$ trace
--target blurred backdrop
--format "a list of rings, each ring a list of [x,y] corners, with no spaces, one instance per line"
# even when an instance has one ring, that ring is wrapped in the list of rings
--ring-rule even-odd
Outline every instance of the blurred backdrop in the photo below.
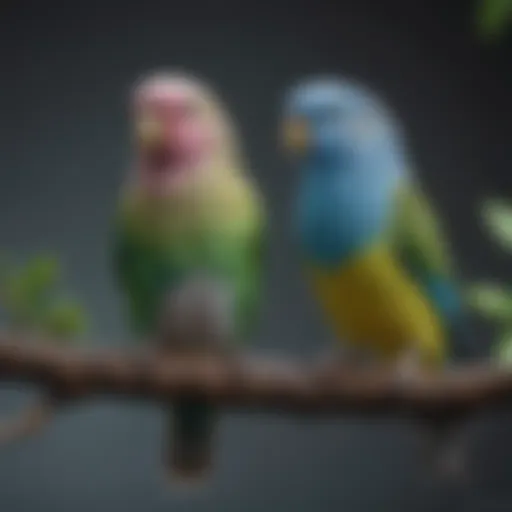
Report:
[[[65,4],[9,2],[0,9],[0,245],[22,254],[53,248],[63,257],[71,285],[84,299],[95,320],[91,335],[98,343],[123,345],[128,335],[108,266],[109,221],[130,156],[126,108],[128,88],[142,72],[161,67],[176,67],[191,71],[213,84],[237,121],[253,171],[267,198],[272,221],[267,297],[256,347],[312,355],[330,340],[303,286],[288,229],[289,207],[297,180],[279,153],[276,136],[279,105],[285,88],[304,75],[328,72],[343,73],[368,83],[390,103],[404,123],[421,177],[444,219],[464,278],[512,276],[512,261],[490,245],[477,220],[479,199],[492,194],[507,194],[511,187],[512,45],[509,37],[491,46],[477,40],[473,5],[465,0],[437,1],[378,0],[237,2],[146,2]],[[452,511],[477,512],[509,511],[512,506],[512,415],[487,411],[480,420],[472,454],[475,478],[469,489],[429,484],[416,455],[418,440],[413,429],[390,417],[371,425],[354,418],[298,422],[288,417],[227,415],[223,419],[217,470],[210,486],[198,494],[168,489],[161,473],[160,449],[163,414],[157,407],[104,400],[66,412],[39,437],[0,452],[0,511],[5,512],[167,511],[276,512]],[[0,392],[0,408],[5,412],[25,402],[31,393],[13,389]],[[478,325],[483,344],[488,342],[490,330]]]

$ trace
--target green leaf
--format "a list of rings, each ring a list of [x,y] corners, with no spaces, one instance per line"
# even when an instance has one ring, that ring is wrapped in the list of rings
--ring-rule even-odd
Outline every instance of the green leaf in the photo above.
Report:
[[[5,273],[3,281],[0,280],[0,296],[3,312],[10,328],[25,330],[35,332],[58,341],[71,340],[85,331],[88,323],[85,313],[80,305],[69,298],[59,296],[60,266],[57,258],[49,254],[40,254],[31,258],[24,263],[15,267],[9,264]],[[0,259],[0,277],[2,277],[2,263]]]
[[[17,268],[8,275],[6,277],[3,284],[3,305],[8,318],[8,322],[17,326],[29,327],[30,306],[27,300],[22,278]]]
[[[477,23],[480,34],[486,39],[496,38],[502,35],[512,20],[512,0],[480,0],[477,9]]]
[[[22,271],[22,278],[25,284],[30,291],[39,291],[46,290],[56,285],[57,282],[60,278],[60,270],[57,258],[50,255],[39,255],[28,261]]]
[[[85,313],[80,305],[68,299],[63,299],[54,303],[44,315],[41,327],[45,335],[52,336],[63,341],[84,333],[87,326],[87,321]]]
[[[25,263],[14,268],[4,275],[2,286],[3,304],[8,322],[12,327],[30,329],[38,323],[42,311],[46,306],[52,295],[59,276],[59,266],[55,257],[43,254],[33,257]]]
[[[483,316],[496,321],[512,321],[512,292],[501,286],[489,283],[482,283],[471,286],[467,293],[467,301],[470,306]]]
[[[512,251],[512,205],[502,200],[492,199],[485,202],[483,206],[482,215],[485,224],[503,248],[509,251]]]
[[[492,358],[500,364],[508,365],[512,364],[512,328],[508,328],[510,329],[505,330],[498,339],[492,350]]]

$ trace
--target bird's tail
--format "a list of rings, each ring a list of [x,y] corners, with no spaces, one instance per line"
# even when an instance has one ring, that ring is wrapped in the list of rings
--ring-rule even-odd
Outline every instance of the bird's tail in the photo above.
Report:
[[[475,338],[470,311],[464,301],[460,291],[459,286],[443,277],[431,277],[426,282],[426,286],[429,295],[438,311],[440,318],[444,320],[445,327],[449,338],[449,357],[450,361],[459,363],[473,360],[481,358],[486,348],[481,346]]]
[[[187,399],[173,404],[170,420],[171,435],[169,437],[170,443],[166,451],[166,465],[173,480],[177,478],[182,481],[193,483],[201,482],[210,473],[212,466],[212,455],[216,422],[216,414],[212,407],[206,403]]]

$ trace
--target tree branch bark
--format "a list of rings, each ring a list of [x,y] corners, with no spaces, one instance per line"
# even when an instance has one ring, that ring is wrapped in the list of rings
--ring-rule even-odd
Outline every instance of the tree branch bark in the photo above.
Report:
[[[36,383],[57,403],[65,403],[104,394],[130,398],[150,399],[167,403],[178,397],[188,396],[199,397],[213,402],[221,407],[305,415],[349,413],[368,415],[387,413],[408,414],[421,417],[449,418],[462,417],[478,408],[512,401],[512,372],[484,364],[455,368],[440,374],[426,373],[418,374],[405,381],[389,367],[375,366],[360,368],[340,366],[337,372],[328,371],[325,367],[305,362],[274,358],[198,356],[141,352],[124,350],[63,348],[47,344],[11,342],[8,335],[0,335],[0,381],[14,380]]]

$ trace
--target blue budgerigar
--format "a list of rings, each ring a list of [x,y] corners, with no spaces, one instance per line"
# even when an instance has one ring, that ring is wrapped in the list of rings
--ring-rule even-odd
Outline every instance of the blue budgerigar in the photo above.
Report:
[[[416,368],[440,368],[457,357],[471,355],[472,350],[467,337],[467,322],[453,269],[452,259],[438,220],[415,175],[398,122],[381,100],[366,88],[352,81],[334,78],[316,78],[303,82],[292,89],[286,99],[284,114],[284,141],[301,175],[294,218],[301,258],[315,294],[333,329],[345,346],[386,361],[395,361],[403,377]]]

